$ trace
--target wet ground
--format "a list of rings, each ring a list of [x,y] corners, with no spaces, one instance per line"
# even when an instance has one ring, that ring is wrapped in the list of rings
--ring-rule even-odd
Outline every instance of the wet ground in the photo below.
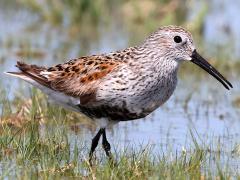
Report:
[[[121,122],[108,131],[108,135],[109,139],[112,144],[113,149],[123,149],[127,147],[143,147],[149,145],[153,147],[153,152],[158,153],[170,148],[174,151],[183,151],[191,149],[193,146],[192,132],[200,145],[217,145],[221,147],[221,154],[223,163],[229,162],[234,168],[239,170],[240,161],[239,157],[240,147],[240,121],[239,116],[240,114],[238,101],[240,89],[239,87],[238,72],[227,73],[230,81],[233,83],[234,90],[228,91],[214,79],[207,74],[195,74],[188,70],[185,75],[182,69],[178,86],[174,94],[168,102],[148,117],[137,121]],[[129,46],[129,37],[131,33],[117,23],[112,23],[106,27],[98,26],[94,31],[88,33],[79,31],[79,35],[71,35],[67,27],[58,28],[43,24],[36,23],[38,18],[28,12],[13,8],[5,8],[0,6],[0,59],[1,63],[0,70],[1,72],[14,70],[15,60],[23,59],[28,62],[46,65],[58,64],[68,59],[74,58],[83,55],[114,51]],[[24,92],[24,96],[28,97],[29,85],[19,80],[8,77],[2,74],[1,79],[2,88],[8,91],[8,97],[13,100],[16,93],[18,94],[20,90]],[[94,132],[79,125],[80,130],[76,132],[69,129],[69,135],[70,141],[89,144]],[[197,69],[193,64],[184,64],[181,68],[189,68],[193,67],[193,72]],[[214,153],[215,149],[208,147]]]

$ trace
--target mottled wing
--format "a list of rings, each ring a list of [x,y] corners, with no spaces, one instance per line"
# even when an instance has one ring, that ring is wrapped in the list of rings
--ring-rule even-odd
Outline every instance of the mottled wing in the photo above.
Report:
[[[87,57],[80,57],[82,58],[72,60],[64,64],[60,64],[49,68],[39,73],[43,76],[47,78],[51,88],[55,90],[74,97],[81,97],[81,105],[85,101],[87,101],[88,97],[95,92],[98,86],[102,81],[104,77],[113,71],[120,63],[111,58],[107,56],[91,56]]]
[[[107,76],[109,76],[122,67],[125,67],[126,61],[127,59],[132,58],[128,49],[120,52],[112,53],[105,55],[83,57],[71,60],[66,63],[57,65],[49,68],[26,64],[18,61],[16,66],[20,69],[20,72],[7,72],[7,74],[18,77],[32,84],[40,89],[59,104],[71,109],[82,112],[92,118],[98,118],[105,117],[114,120],[120,120],[135,119],[141,117],[138,114],[128,111],[127,107],[115,105],[100,103],[96,100],[96,93],[98,90],[100,84],[103,83]]]

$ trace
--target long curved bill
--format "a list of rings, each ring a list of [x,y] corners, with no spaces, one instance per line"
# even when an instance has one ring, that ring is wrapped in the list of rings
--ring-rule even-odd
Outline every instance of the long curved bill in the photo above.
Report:
[[[212,66],[202,57],[198,54],[196,50],[194,50],[191,57],[192,57],[191,63],[192,62],[199,66],[210,74],[214,77],[220,82],[221,82],[224,87],[229,90],[231,88],[233,88],[232,84],[227,80]]]

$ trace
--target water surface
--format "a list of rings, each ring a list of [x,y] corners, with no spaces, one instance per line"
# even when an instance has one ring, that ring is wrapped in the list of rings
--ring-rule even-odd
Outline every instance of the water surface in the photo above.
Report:
[[[231,92],[226,90],[214,79],[207,74],[200,75],[187,71],[186,75],[182,69],[177,89],[169,101],[160,108],[146,118],[135,121],[121,122],[108,130],[108,136],[114,150],[120,150],[130,146],[131,147],[139,148],[150,145],[153,146],[152,152],[158,154],[163,151],[167,151],[170,146],[173,151],[180,152],[184,150],[190,150],[193,146],[192,131],[199,144],[203,145],[212,144],[218,144],[222,145],[222,163],[230,161],[234,168],[239,171],[239,156],[231,153],[238,147],[239,141],[240,124],[239,117],[239,107],[234,105],[235,98],[238,98],[240,90],[238,76],[238,72],[228,73],[234,88]],[[80,31],[78,35],[72,36],[67,27],[53,27],[48,24],[38,24],[38,18],[27,11],[13,8],[5,8],[0,5],[0,44],[1,52],[0,57],[1,61],[0,72],[13,70],[16,60],[23,59],[27,62],[46,65],[58,64],[68,59],[74,58],[81,55],[103,53],[125,48],[129,46],[129,38],[132,32],[128,32],[117,22],[113,22],[106,26],[99,25],[92,31],[87,34]],[[8,91],[9,98],[13,99],[20,87],[26,90],[23,96],[29,97],[29,85],[18,80],[6,76],[2,74],[1,82],[4,89]],[[84,142],[89,145],[94,132],[83,126],[79,125],[80,131],[78,132],[72,131],[69,127],[69,135],[70,143],[74,144],[76,141],[80,144]],[[208,24],[213,15],[209,15],[206,20],[205,37],[210,42],[213,37],[211,28]],[[184,64],[182,68],[193,66],[193,64]],[[236,24],[235,30],[240,30]],[[143,36],[138,38],[143,40]],[[193,68],[194,73],[197,68]]]

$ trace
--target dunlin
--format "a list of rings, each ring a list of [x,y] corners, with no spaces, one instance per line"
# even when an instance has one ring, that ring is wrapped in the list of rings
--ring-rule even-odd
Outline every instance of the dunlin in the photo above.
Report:
[[[56,102],[67,108],[83,113],[100,124],[100,129],[92,141],[90,153],[90,159],[102,135],[102,144],[107,156],[110,156],[110,145],[106,137],[105,128],[112,123],[143,118],[150,114],[169,99],[175,89],[177,82],[177,73],[179,65],[183,60],[195,63],[217,79],[224,87],[228,89],[232,88],[231,83],[225,79],[222,75],[203,58],[197,52],[191,34],[181,27],[173,26],[168,26],[160,28],[152,34],[141,44],[137,46],[128,48],[124,50],[106,54],[86,56],[71,60],[65,63],[50,67],[45,67],[34,65],[29,65],[22,62],[17,62],[17,66],[20,71],[6,73],[22,79],[30,83],[40,89]]]

